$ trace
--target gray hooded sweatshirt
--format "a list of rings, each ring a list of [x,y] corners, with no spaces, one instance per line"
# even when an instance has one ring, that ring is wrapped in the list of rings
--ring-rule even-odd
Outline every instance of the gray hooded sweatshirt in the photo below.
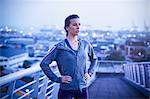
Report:
[[[87,82],[85,79],[84,74],[87,73],[93,74],[94,70],[94,66],[95,67],[97,62],[97,58],[94,52],[93,48],[91,44],[85,40],[79,40],[79,46],[77,52],[73,51],[72,49],[68,47],[64,39],[63,41],[62,41],[55,45],[43,59],[40,65],[42,69],[47,76],[50,80],[55,82],[60,83],[60,89],[65,90],[82,90],[82,89],[87,87]],[[62,83],[61,81],[61,77],[56,76],[50,68],[49,65],[50,63],[51,65],[52,61],[56,61],[56,62],[58,66],[59,71],[61,75],[68,75],[72,77],[72,81],[69,83]],[[87,62],[90,61],[90,66],[87,65]]]

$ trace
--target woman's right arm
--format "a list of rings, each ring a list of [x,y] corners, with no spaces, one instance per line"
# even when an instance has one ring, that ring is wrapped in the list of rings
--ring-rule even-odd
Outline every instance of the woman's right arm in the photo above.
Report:
[[[56,76],[53,72],[49,66],[49,64],[51,64],[53,60],[54,62],[57,56],[57,49],[55,45],[43,59],[40,64],[40,66],[43,71],[47,76],[50,80],[58,83],[61,83],[61,77]]]

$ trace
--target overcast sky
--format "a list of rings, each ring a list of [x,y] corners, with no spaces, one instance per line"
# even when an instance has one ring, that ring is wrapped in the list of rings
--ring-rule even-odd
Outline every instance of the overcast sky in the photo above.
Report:
[[[111,26],[115,28],[118,28],[125,27],[129,28],[133,26],[133,24],[139,27],[139,28],[143,28],[144,21],[147,25],[149,25],[150,27],[150,10],[149,12],[150,6],[150,0],[0,0],[0,26],[8,25],[9,26],[34,26],[53,25],[57,25],[61,27],[63,27],[65,17],[71,14],[75,13],[79,15],[80,16],[81,24],[85,25],[89,25],[93,27],[98,27],[102,28],[107,26]]]

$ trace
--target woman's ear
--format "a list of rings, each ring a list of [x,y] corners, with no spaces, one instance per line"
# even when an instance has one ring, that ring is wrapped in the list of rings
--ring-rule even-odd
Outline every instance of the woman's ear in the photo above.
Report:
[[[68,25],[66,28],[67,32],[69,29]]]

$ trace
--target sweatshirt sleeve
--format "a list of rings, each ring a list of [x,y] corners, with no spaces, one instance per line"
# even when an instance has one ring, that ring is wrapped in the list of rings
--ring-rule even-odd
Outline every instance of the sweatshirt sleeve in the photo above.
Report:
[[[88,42],[89,46],[89,53],[88,51],[89,58],[91,63],[89,68],[88,71],[88,72],[90,75],[94,73],[95,66],[97,65],[97,57],[94,52],[94,50],[91,44],[89,43]]]
[[[40,64],[40,66],[43,71],[50,80],[58,83],[61,83],[61,77],[56,76],[49,66],[49,64],[51,64],[53,60],[54,62],[57,56],[57,49],[55,45],[42,60]]]

